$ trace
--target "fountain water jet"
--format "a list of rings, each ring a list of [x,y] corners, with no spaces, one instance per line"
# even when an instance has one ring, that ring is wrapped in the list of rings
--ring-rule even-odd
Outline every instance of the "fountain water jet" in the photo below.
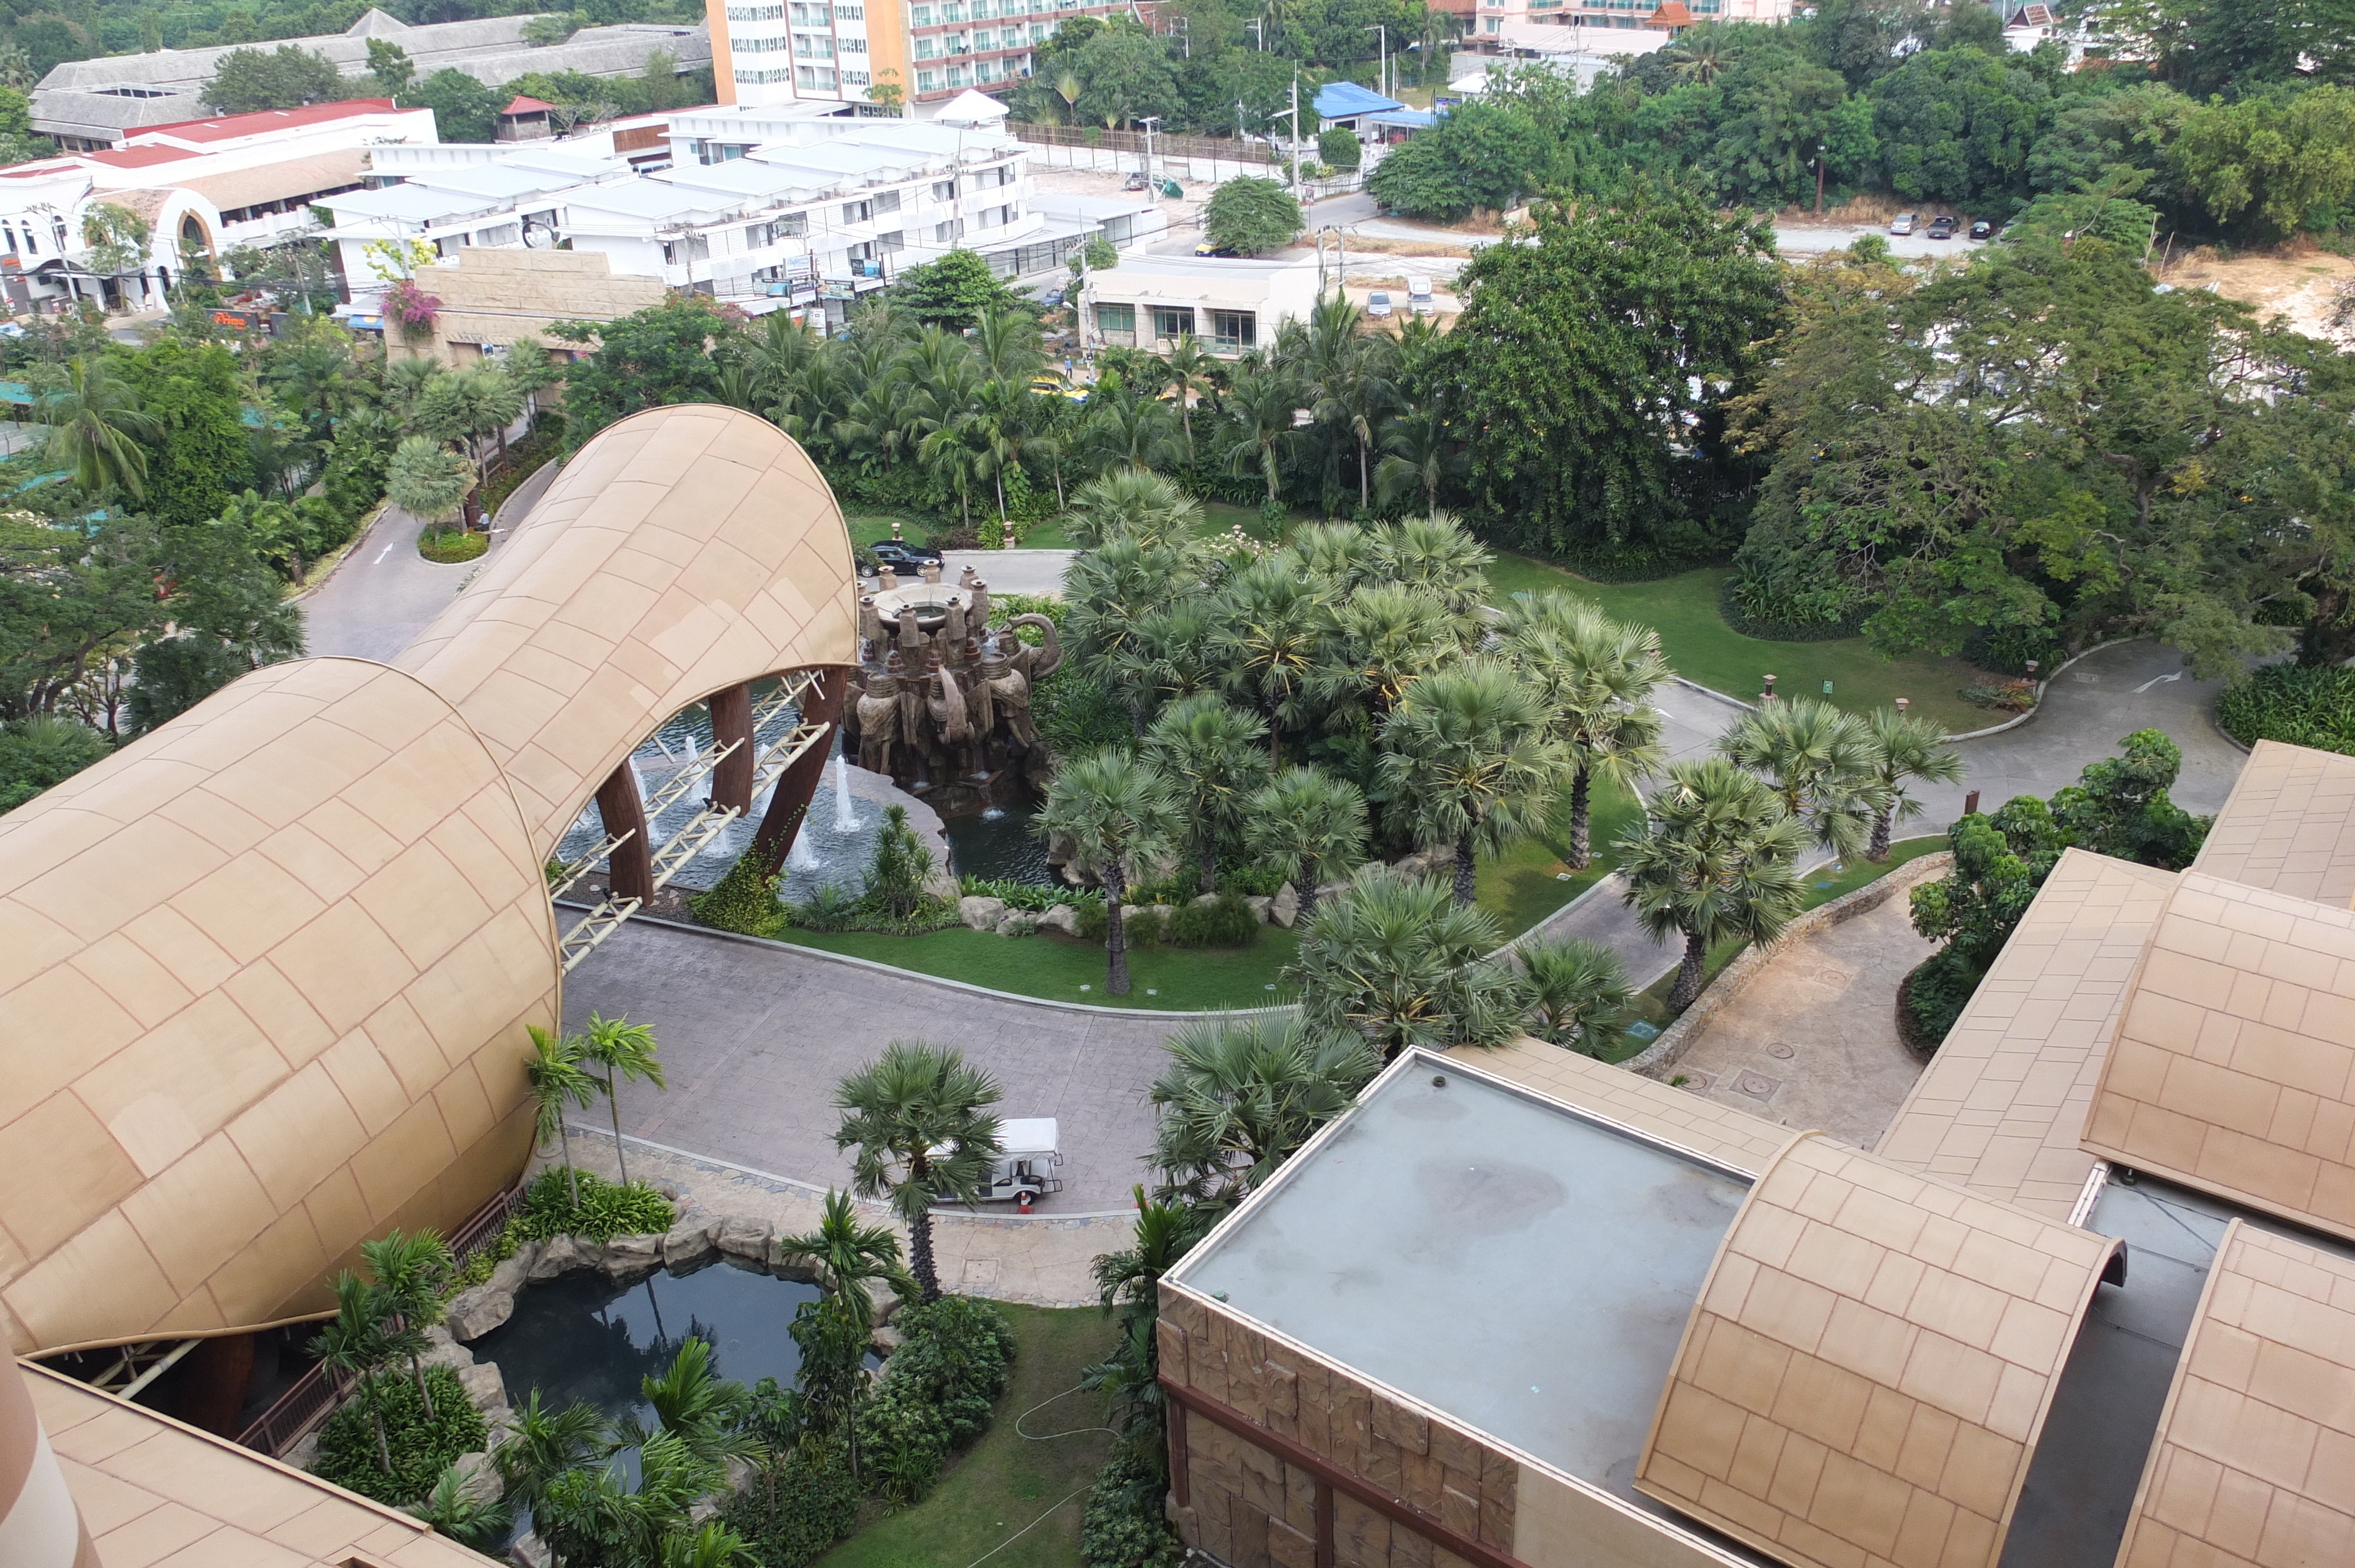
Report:
[[[860,831],[864,825],[854,812],[847,772],[847,759],[838,753],[833,760],[836,808],[833,826],[836,832],[847,834]]]

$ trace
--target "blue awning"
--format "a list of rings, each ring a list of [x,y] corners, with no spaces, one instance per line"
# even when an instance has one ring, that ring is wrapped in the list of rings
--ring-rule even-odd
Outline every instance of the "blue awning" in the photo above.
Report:
[[[1431,111],[1401,110],[1375,114],[1369,117],[1369,122],[1378,126],[1410,129],[1425,129],[1434,125],[1438,116]]]
[[[1314,111],[1319,118],[1327,120],[1351,119],[1369,114],[1399,111],[1406,108],[1404,104],[1356,84],[1345,81],[1328,84],[1318,90],[1314,102]]]

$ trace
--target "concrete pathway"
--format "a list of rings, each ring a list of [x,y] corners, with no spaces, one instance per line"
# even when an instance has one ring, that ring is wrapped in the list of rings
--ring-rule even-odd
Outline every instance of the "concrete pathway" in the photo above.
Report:
[[[1003,1086],[1002,1116],[1058,1118],[1065,1189],[1041,1201],[1042,1212],[1063,1215],[1130,1209],[1132,1186],[1143,1181],[1155,1123],[1144,1092],[1164,1065],[1163,1039],[1188,1021],[1167,1014],[1084,1011],[965,991],[908,975],[869,969],[786,947],[631,922],[566,978],[565,1028],[578,1031],[595,1012],[652,1026],[661,1045],[669,1091],[627,1083],[621,1091],[622,1131],[662,1145],[817,1184],[847,1182],[851,1163],[832,1143],[841,1117],[831,1102],[837,1084],[895,1040],[914,1039],[956,1047]]]
[[[954,584],[967,566],[977,571],[994,593],[1018,593],[1061,598],[1065,575],[1078,550],[1019,548],[1013,550],[949,550],[943,553],[944,580]]]
[[[1670,1070],[1693,1093],[1794,1128],[1821,1129],[1857,1148],[1871,1148],[1923,1069],[1923,1063],[1899,1041],[1893,1019],[1898,984],[1936,947],[1911,928],[1908,899],[1900,894],[1850,919],[1797,939],[1770,958],[1750,984],[1710,1022]]]

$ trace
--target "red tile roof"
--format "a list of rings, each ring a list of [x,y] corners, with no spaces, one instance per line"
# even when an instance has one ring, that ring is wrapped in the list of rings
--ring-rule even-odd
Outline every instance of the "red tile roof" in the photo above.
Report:
[[[144,127],[133,133],[140,137],[162,134],[190,142],[224,141],[371,113],[394,111],[399,107],[391,99],[371,98],[310,105],[290,110],[266,111]]]
[[[502,115],[512,116],[543,113],[554,109],[552,104],[519,93],[503,109],[499,111]]]
[[[80,156],[117,168],[139,168],[200,156],[189,149],[173,146],[137,146],[84,154]]]

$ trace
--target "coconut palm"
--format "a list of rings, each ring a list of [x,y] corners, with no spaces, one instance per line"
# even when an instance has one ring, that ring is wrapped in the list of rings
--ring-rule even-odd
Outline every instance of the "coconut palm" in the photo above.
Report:
[[[1532,997],[1531,1012],[1537,1034],[1553,1044],[1571,1045],[1588,1054],[1597,1054],[1616,1037],[1634,994],[1620,957],[1604,944],[1573,938],[1527,942],[1518,950]]]
[[[581,1046],[578,1038],[562,1039],[538,1025],[527,1025],[534,1049],[524,1064],[536,1107],[535,1147],[542,1147],[553,1137],[559,1141],[572,1209],[580,1206],[577,1170],[570,1159],[566,1107],[573,1104],[585,1110],[594,1102],[598,1081],[580,1067]]]
[[[1266,501],[1277,501],[1284,459],[1295,448],[1299,440],[1295,416],[1303,400],[1300,388],[1286,370],[1247,367],[1236,369],[1221,404],[1227,421],[1223,443],[1227,471],[1239,475],[1257,471],[1264,482]]]
[[[1476,852],[1499,853],[1515,840],[1541,829],[1554,800],[1554,779],[1564,765],[1562,748],[1547,733],[1546,714],[1515,670],[1502,662],[1481,657],[1434,673],[1410,687],[1381,729],[1384,776],[1426,843],[1455,845],[1454,895],[1459,906],[1470,906],[1476,892]]]
[[[711,1345],[705,1338],[692,1333],[681,1341],[669,1366],[658,1374],[647,1374],[641,1379],[641,1395],[655,1413],[660,1433],[675,1436],[687,1452],[699,1460],[719,1463],[731,1459],[758,1459],[764,1450],[757,1438],[741,1428],[753,1407],[752,1394],[742,1383],[718,1376],[713,1367]],[[642,1446],[650,1436],[632,1416],[615,1425],[615,1435],[625,1446]]]
[[[1375,465],[1376,493],[1385,503],[1418,489],[1425,501],[1427,519],[1438,520],[1437,494],[1443,483],[1463,465],[1441,415],[1433,408],[1418,408],[1390,416],[1381,425],[1382,455]]]
[[[393,1472],[387,1431],[374,1381],[378,1372],[393,1353],[386,1326],[391,1314],[382,1291],[348,1270],[338,1273],[335,1284],[338,1309],[311,1341],[311,1352],[331,1371],[357,1381],[359,1395],[370,1417],[378,1445],[380,1468],[389,1476]]]
[[[1652,704],[1653,694],[1670,673],[1655,630],[1607,616],[1593,603],[1558,590],[1540,596],[1516,595],[1507,608],[1499,629],[1508,655],[1535,689],[1571,764],[1569,866],[1582,870],[1590,862],[1592,789],[1598,780],[1630,788],[1663,760],[1661,716]]]
[[[1219,642],[1232,669],[1236,688],[1259,706],[1267,719],[1270,767],[1282,765],[1282,725],[1295,715],[1316,663],[1322,641],[1320,606],[1315,590],[1303,581],[1295,565],[1280,554],[1258,561],[1233,577],[1222,595],[1227,624]]]
[[[1367,832],[1367,810],[1363,793],[1354,785],[1313,768],[1296,766],[1283,770],[1252,797],[1244,815],[1244,840],[1250,853],[1290,866],[1299,902],[1299,921],[1311,922],[1317,912],[1318,885],[1324,874],[1350,873],[1363,855]]]
[[[1171,387],[1181,425],[1188,462],[1194,461],[1196,450],[1190,425],[1190,414],[1194,397],[1214,389],[1220,368],[1218,359],[1189,332],[1178,337],[1166,358]]]
[[[144,499],[148,458],[144,445],[162,439],[163,424],[144,409],[134,390],[111,374],[103,363],[78,358],[67,365],[67,385],[43,393],[35,403],[35,420],[49,428],[43,450],[44,460],[69,470],[80,487],[94,495],[117,487],[134,501]]]
[[[1313,418],[1345,429],[1356,448],[1360,512],[1370,509],[1370,454],[1381,419],[1395,399],[1393,340],[1384,334],[1367,334],[1361,310],[1337,290],[1316,303],[1307,321],[1285,337],[1285,352],[1310,394]]]
[[[628,1186],[625,1152],[619,1124],[617,1091],[619,1083],[634,1077],[650,1083],[657,1089],[667,1088],[651,1026],[629,1024],[625,1018],[608,1020],[594,1012],[579,1045],[580,1058],[602,1069],[599,1084],[612,1114],[620,1180]]]
[[[1162,1199],[1202,1207],[1239,1200],[1301,1147],[1320,1127],[1347,1111],[1380,1066],[1363,1037],[1354,1031],[1310,1022],[1297,1015],[1262,1014],[1200,1021],[1177,1032],[1165,1043],[1169,1063],[1147,1093],[1158,1115],[1152,1163],[1163,1175]]]
[[[536,1386],[517,1414],[510,1436],[493,1449],[493,1460],[506,1497],[534,1509],[554,1478],[588,1464],[602,1452],[605,1430],[604,1420],[593,1407],[578,1401],[559,1412],[545,1408]]]
[[[816,1270],[818,1285],[839,1298],[861,1327],[861,1338],[873,1325],[873,1298],[868,1287],[869,1281],[883,1280],[902,1295],[914,1294],[915,1287],[902,1264],[899,1238],[886,1226],[863,1224],[848,1194],[829,1188],[818,1229],[804,1235],[776,1238],[779,1257],[806,1262]]]
[[[1818,845],[1840,857],[1855,854],[1864,846],[1870,823],[1886,810],[1885,791],[1876,773],[1876,747],[1865,721],[1826,702],[1804,697],[1771,702],[1743,715],[1715,744],[1720,754],[1767,781],[1790,818],[1799,822]]]
[[[391,1319],[388,1326],[400,1340],[400,1348],[407,1355],[426,1419],[435,1420],[433,1404],[421,1361],[429,1344],[422,1331],[442,1319],[443,1294],[456,1264],[447,1242],[436,1232],[425,1228],[410,1234],[394,1228],[382,1238],[360,1243],[359,1252],[381,1293]]]
[[[1907,782],[1916,779],[1936,783],[1953,783],[1960,779],[1966,768],[1961,755],[1945,744],[1945,726],[1930,719],[1906,715],[1891,708],[1876,709],[1865,718],[1873,750],[1870,767],[1881,800],[1866,853],[1869,860],[1878,863],[1888,860],[1894,823],[1920,814],[1923,807],[1906,791]]]
[[[1181,544],[1197,533],[1202,519],[1202,505],[1167,477],[1142,468],[1121,465],[1075,489],[1071,499],[1065,529],[1075,543],[1091,549],[1116,537],[1133,539],[1146,545]]]
[[[1806,828],[1765,782],[1721,758],[1710,758],[1670,764],[1666,783],[1649,799],[1645,821],[1618,840],[1619,871],[1626,884],[1624,897],[1656,940],[1681,935],[1685,950],[1668,1005],[1679,1012],[1699,995],[1710,947],[1726,940],[1771,941],[1799,913],[1805,898],[1796,862],[1809,837]]]
[[[1043,838],[1065,840],[1071,848],[1073,868],[1102,882],[1107,912],[1108,994],[1127,995],[1130,987],[1122,906],[1139,856],[1156,856],[1174,845],[1184,831],[1181,810],[1167,786],[1151,768],[1116,747],[1107,747],[1083,757],[1059,772],[1036,819],[1035,829]]]
[[[1219,852],[1241,833],[1250,796],[1270,777],[1270,764],[1261,749],[1267,727],[1263,721],[1210,694],[1184,696],[1163,709],[1147,729],[1143,758],[1167,783],[1186,819],[1199,874],[1199,892],[1215,893]]]
[[[1482,961],[1502,940],[1496,922],[1485,912],[1454,903],[1447,885],[1434,878],[1411,876],[1389,867],[1369,866],[1322,904],[1301,940],[1298,960],[1284,975],[1300,987],[1302,1016],[1322,1028],[1353,1030],[1388,1060],[1411,1045],[1497,1044],[1511,1035],[1528,1007],[1526,985],[1509,965]]]
[[[854,1185],[860,1196],[886,1198],[911,1234],[911,1272],[924,1303],[939,1300],[941,1291],[934,1262],[931,1211],[937,1202],[976,1201],[1000,1148],[998,1118],[986,1109],[1003,1097],[996,1079],[965,1063],[960,1052],[916,1041],[895,1041],[868,1066],[842,1079],[833,1103],[845,1113],[835,1140],[838,1150],[855,1149]]]
[[[471,509],[477,474],[474,465],[464,457],[424,434],[404,437],[391,454],[386,472],[386,493],[393,504],[429,524],[440,524]]]
[[[1178,461],[1183,451],[1173,427],[1179,422],[1167,403],[1125,386],[1116,375],[1107,375],[1092,391],[1087,402],[1086,447],[1106,463],[1149,469]]]

